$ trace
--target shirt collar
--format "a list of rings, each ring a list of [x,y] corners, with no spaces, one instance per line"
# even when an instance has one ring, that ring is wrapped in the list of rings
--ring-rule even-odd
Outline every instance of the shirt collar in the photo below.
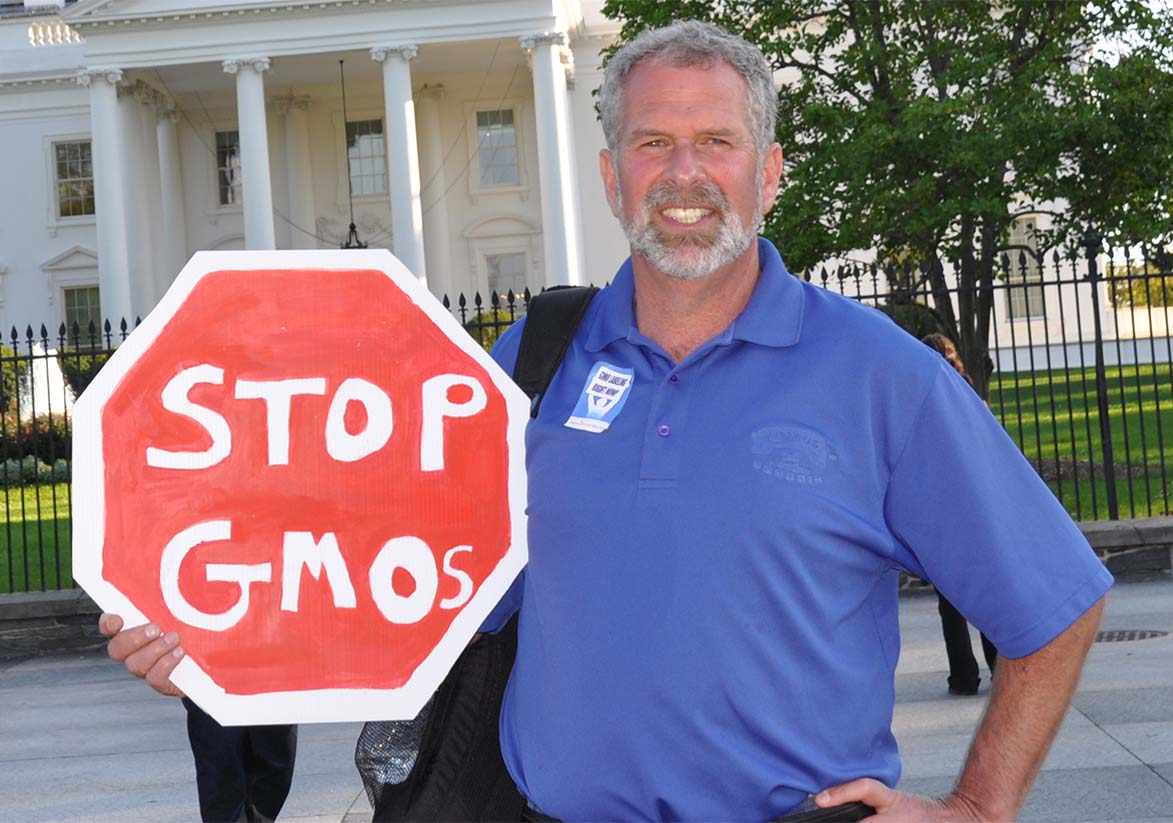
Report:
[[[758,247],[761,275],[748,304],[729,327],[719,337],[725,341],[738,340],[771,347],[795,346],[800,340],[804,305],[803,285],[787,271],[778,251],[768,239],[758,237]],[[631,258],[628,258],[620,267],[610,285],[599,293],[594,302],[597,307],[585,344],[587,351],[597,352],[616,340],[635,337],[643,339],[636,327],[634,313],[634,283]]]

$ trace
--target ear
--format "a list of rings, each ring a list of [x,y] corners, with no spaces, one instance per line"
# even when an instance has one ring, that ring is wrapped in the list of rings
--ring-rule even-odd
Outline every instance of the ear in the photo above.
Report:
[[[761,204],[763,213],[768,213],[772,208],[779,190],[781,176],[783,168],[783,152],[781,146],[777,143],[773,143],[767,150],[763,167],[763,186],[761,194]]]
[[[599,152],[599,168],[605,190],[606,199],[615,218],[621,218],[618,207],[618,199],[617,194],[619,185],[611,152],[605,148]]]

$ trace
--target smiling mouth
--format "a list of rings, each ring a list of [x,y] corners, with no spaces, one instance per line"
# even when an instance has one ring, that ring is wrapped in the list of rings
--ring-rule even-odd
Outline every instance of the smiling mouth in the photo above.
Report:
[[[694,224],[706,216],[712,213],[712,209],[698,208],[668,208],[662,210],[662,214],[676,222],[687,224]]]

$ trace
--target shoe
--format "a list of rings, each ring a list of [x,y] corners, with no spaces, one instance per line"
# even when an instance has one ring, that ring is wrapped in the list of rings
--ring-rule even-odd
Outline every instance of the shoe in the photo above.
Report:
[[[969,687],[962,689],[950,685],[948,688],[948,693],[953,695],[966,696],[972,696],[978,694],[978,686]]]

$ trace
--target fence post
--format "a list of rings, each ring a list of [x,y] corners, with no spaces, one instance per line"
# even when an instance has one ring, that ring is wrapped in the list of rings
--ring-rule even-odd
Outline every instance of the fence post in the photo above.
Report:
[[[1095,358],[1096,391],[1101,440],[1101,445],[1109,518],[1113,520],[1119,520],[1119,511],[1108,405],[1108,389],[1105,369],[1103,340],[1098,286],[1102,278],[1098,271],[1097,258],[1102,241],[1094,232],[1088,231],[1083,240],[1087,255],[1088,272],[1087,279],[1091,286],[1091,298],[1093,311]]]

